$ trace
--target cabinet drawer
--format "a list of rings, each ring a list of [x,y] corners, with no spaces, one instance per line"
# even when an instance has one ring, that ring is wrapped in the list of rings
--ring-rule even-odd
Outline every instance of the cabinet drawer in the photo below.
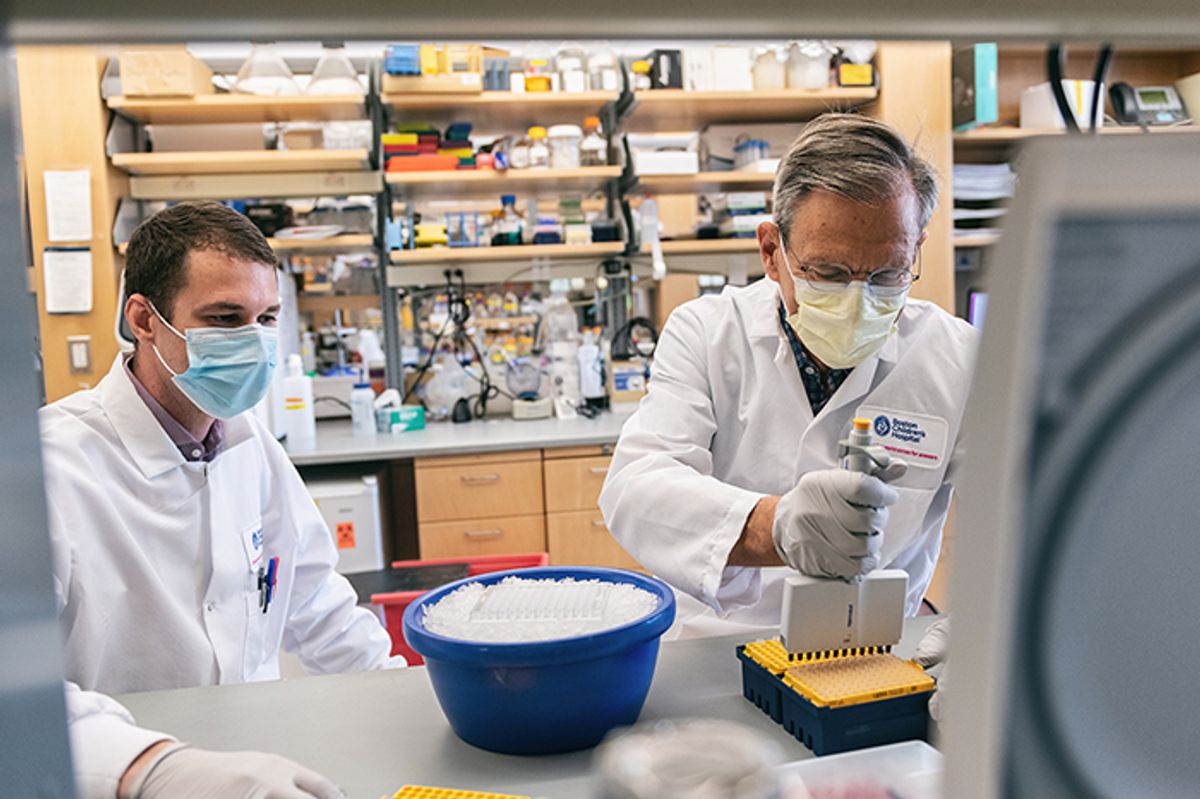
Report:
[[[550,512],[596,510],[598,498],[609,469],[611,457],[597,457],[547,461],[543,463],[545,476],[546,510]]]
[[[556,565],[587,565],[642,570],[641,566],[621,546],[612,536],[605,525],[603,518],[598,511],[547,514],[547,537],[551,564]]]
[[[543,450],[543,457],[547,460],[587,457],[612,456],[615,446],[615,442],[598,445],[575,447],[549,448]]]
[[[545,524],[543,515],[533,515],[503,518],[485,518],[468,521],[422,523],[419,528],[420,556],[425,559],[479,555],[531,553],[546,552]]]
[[[531,462],[434,467],[417,469],[415,479],[419,522],[452,521],[502,516],[513,516],[542,513],[543,509],[542,478],[540,461]]]

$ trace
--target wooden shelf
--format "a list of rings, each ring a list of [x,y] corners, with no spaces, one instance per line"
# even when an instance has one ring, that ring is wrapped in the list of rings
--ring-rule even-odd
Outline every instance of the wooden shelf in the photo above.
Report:
[[[422,116],[449,117],[471,122],[476,130],[487,129],[506,129],[510,132],[534,124],[561,122],[581,123],[584,117],[598,114],[604,105],[617,99],[618,93],[600,92],[571,93],[561,92],[536,93],[483,92],[478,94],[386,93],[381,97],[384,103],[398,112],[418,112]]]
[[[290,252],[346,252],[373,248],[374,240],[372,236],[367,234],[348,234],[328,238],[316,239],[301,239],[297,238],[289,239],[268,238],[268,242],[274,251],[281,253]]]
[[[166,152],[148,153],[117,153],[112,156],[112,164],[132,175],[190,175],[322,172],[364,170],[368,169],[368,152],[364,149],[340,150],[295,150]]]
[[[381,173],[374,171],[337,171],[325,172],[154,175],[133,176],[129,177],[129,196],[134,199],[151,200],[178,200],[251,198],[256,199],[302,197],[338,196],[380,193],[383,183]]]
[[[974,235],[955,236],[953,239],[955,249],[979,248],[992,246],[998,241],[999,237],[997,234],[976,234]]]
[[[118,96],[108,98],[107,104],[110,109],[142,123],[155,124],[241,123],[264,122],[353,120],[366,118],[366,100],[364,96],[348,95],[268,97],[239,94],[199,95],[193,98],[147,98]]]
[[[566,260],[595,259],[624,252],[624,242],[606,242],[586,245],[553,244],[549,245],[528,245],[493,247],[433,248],[395,251],[391,252],[391,263],[398,265],[448,264],[532,261],[538,259]]]
[[[373,294],[363,295],[306,294],[302,293],[297,296],[297,309],[302,312],[315,312],[332,313],[338,310],[362,310],[380,307],[380,296]]]
[[[720,239],[698,239],[663,241],[662,248],[664,256],[677,255],[705,255],[757,253],[759,251],[757,238],[724,238]],[[650,246],[643,244],[640,251],[644,254],[650,254]]]
[[[711,123],[736,122],[803,122],[825,111],[853,109],[875,100],[879,91],[873,87],[859,88],[835,87],[821,90],[790,90],[735,92],[692,92],[681,90],[654,90],[637,93],[637,103],[626,126],[629,130],[653,130],[672,131],[697,130]]]
[[[489,169],[421,172],[391,172],[383,174],[386,183],[401,191],[408,198],[447,198],[492,196],[512,192],[558,192],[571,189],[591,192],[603,189],[605,182],[619,177],[622,170],[616,165],[565,170],[543,169],[530,169],[499,171]]]
[[[774,173],[766,172],[735,171],[703,172],[692,175],[639,176],[636,191],[659,194],[675,194],[730,191],[750,191],[760,189],[770,190],[774,182]]]
[[[315,239],[279,239],[271,237],[267,239],[268,243],[275,252],[282,253],[307,252],[339,252],[373,248],[374,241],[372,236],[364,234],[349,234],[329,238]],[[121,255],[126,255],[128,243],[122,243],[116,248]]]
[[[1024,128],[1012,126],[999,126],[978,128],[967,132],[954,134],[955,147],[995,147],[1012,146],[1033,138],[1064,135],[1065,131],[1061,129],[1046,129]],[[1139,135],[1145,133],[1152,135],[1191,134],[1200,133],[1200,125],[1182,125],[1173,127],[1151,127],[1144,131],[1140,128],[1129,126],[1107,126],[1100,129],[1100,135]]]

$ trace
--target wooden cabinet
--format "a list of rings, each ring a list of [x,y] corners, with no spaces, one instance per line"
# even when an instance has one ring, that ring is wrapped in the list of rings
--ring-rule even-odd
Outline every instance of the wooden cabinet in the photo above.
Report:
[[[543,498],[541,464],[535,460],[523,463],[505,463],[424,468],[418,465],[416,478],[418,510],[418,520],[423,523],[488,517],[525,515],[543,512]]]
[[[421,523],[419,530],[421,558],[436,558],[480,555],[533,553],[546,551],[545,518],[541,512],[533,515],[484,518],[444,522]]]
[[[631,569],[641,569],[640,565],[620,545],[608,530],[598,509],[581,511],[552,513],[547,514],[547,537],[552,565],[597,565]]]
[[[552,564],[641,568],[609,533],[597,504],[609,467],[613,445],[605,445],[419,459],[415,464],[418,531],[421,558],[431,558],[536,552],[549,552]]]
[[[415,476],[420,557],[430,558],[546,551],[544,501],[541,450],[421,459],[416,462]]]
[[[546,512],[551,513],[595,508],[608,471],[611,458],[603,456],[544,461],[544,476]]]

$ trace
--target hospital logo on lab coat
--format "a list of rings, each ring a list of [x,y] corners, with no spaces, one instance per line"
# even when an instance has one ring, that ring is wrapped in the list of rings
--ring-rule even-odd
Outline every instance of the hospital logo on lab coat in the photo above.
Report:
[[[890,453],[905,460],[911,466],[922,468],[939,468],[948,454],[949,426],[943,418],[876,406],[864,406],[859,408],[858,415],[872,420],[872,428],[877,444],[883,447]]]
[[[873,424],[876,435],[883,437],[888,436],[891,430],[891,423],[886,415],[879,415],[874,420]]]

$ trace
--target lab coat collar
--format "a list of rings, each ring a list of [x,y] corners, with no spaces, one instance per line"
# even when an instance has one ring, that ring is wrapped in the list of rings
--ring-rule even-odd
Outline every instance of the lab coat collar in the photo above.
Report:
[[[97,387],[102,408],[124,446],[139,468],[148,479],[152,479],[172,469],[178,468],[186,462],[175,445],[137,393],[124,368],[123,360],[127,355],[118,353],[109,372]]]
[[[187,463],[176,446],[137,393],[124,368],[123,360],[128,354],[118,354],[109,372],[97,387],[102,408],[134,461],[147,479],[152,479]],[[253,428],[245,413],[225,421],[225,438],[221,451],[210,465],[216,465],[233,447],[253,437]]]

